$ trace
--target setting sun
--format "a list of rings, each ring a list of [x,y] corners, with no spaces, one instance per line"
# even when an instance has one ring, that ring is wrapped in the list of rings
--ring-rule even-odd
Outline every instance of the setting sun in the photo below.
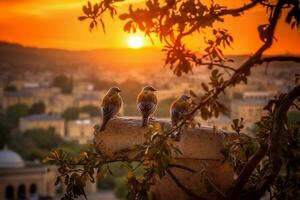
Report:
[[[131,36],[128,41],[128,46],[132,48],[139,48],[143,46],[144,44],[143,38],[140,36]]]

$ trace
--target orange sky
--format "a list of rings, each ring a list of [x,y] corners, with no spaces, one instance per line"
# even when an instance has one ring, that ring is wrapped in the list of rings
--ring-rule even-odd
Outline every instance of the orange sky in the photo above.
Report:
[[[86,0],[0,0],[0,40],[18,43],[28,46],[33,46],[47,48],[57,48],[77,50],[104,48],[114,48],[127,47],[128,34],[123,32],[123,22],[119,20],[112,21],[109,17],[106,18],[107,30],[106,35],[100,30],[90,33],[88,29],[88,23],[78,21],[77,17],[81,15],[81,6],[86,3]],[[266,22],[266,17],[264,9],[260,8],[256,8],[239,19],[230,17],[226,19],[225,27],[229,29],[235,39],[233,48],[226,50],[226,53],[235,54],[243,54],[252,53],[262,44],[257,36],[257,28],[258,22]],[[300,34],[299,30],[292,30],[282,20],[276,32],[276,37],[279,41],[266,53],[271,54],[279,54],[283,53],[300,54]],[[201,43],[197,36],[195,35],[187,40],[188,44],[195,48],[201,47]],[[236,1],[230,1],[232,6],[236,7],[248,1],[245,0],[240,0]],[[119,7],[121,13],[127,9],[128,5],[124,4]],[[146,39],[145,44],[151,46],[150,41]],[[131,2],[140,0],[128,0]]]

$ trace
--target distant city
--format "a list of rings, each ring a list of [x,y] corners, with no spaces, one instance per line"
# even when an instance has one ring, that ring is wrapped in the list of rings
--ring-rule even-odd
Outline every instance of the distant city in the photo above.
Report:
[[[135,99],[142,86],[150,84],[157,88],[159,103],[158,109],[154,117],[161,118],[169,118],[169,107],[172,101],[183,93],[188,93],[189,89],[199,94],[203,93],[200,82],[208,82],[210,72],[203,66],[195,67],[193,74],[176,77],[170,69],[163,67],[163,55],[159,50],[153,49],[144,50],[152,59],[155,55],[159,58],[154,61],[147,59],[143,61],[135,61],[123,60],[119,60],[115,66],[109,66],[107,61],[100,63],[108,55],[100,51],[92,53],[97,57],[97,61],[89,62],[86,57],[87,52],[69,52],[61,50],[48,50],[34,49],[6,43],[0,43],[0,53],[9,50],[10,58],[0,54],[0,75],[1,135],[0,168],[15,168],[16,173],[20,173],[32,183],[31,185],[10,184],[9,186],[0,183],[1,192],[6,186],[6,194],[0,193],[0,195],[23,195],[29,187],[34,200],[38,185],[44,189],[39,190],[39,195],[47,197],[55,196],[56,192],[50,185],[54,184],[55,178],[53,174],[47,180],[35,178],[43,182],[36,182],[33,174],[36,173],[31,166],[41,166],[36,169],[46,173],[44,168],[39,164],[39,160],[46,154],[47,148],[39,147],[32,144],[25,144],[21,147],[15,140],[31,132],[38,134],[56,134],[60,138],[55,140],[69,148],[75,153],[74,149],[80,149],[93,141],[93,126],[100,122],[100,107],[101,101],[108,88],[115,85],[121,88],[124,104],[119,116],[138,116],[135,103]],[[244,118],[246,134],[253,135],[255,124],[265,112],[263,108],[271,98],[292,88],[294,81],[293,74],[299,73],[298,66],[288,63],[275,63],[268,66],[257,66],[252,72],[247,84],[240,84],[228,90],[220,97],[222,101],[228,108],[228,112],[212,119],[206,121],[202,119],[199,114],[196,118],[202,126],[210,126],[232,132],[231,125],[233,119]],[[244,60],[245,56],[232,56],[237,67]],[[0,177],[10,178],[15,173],[5,173],[0,171]],[[299,119],[300,113],[292,109],[290,116]],[[123,50],[113,51],[116,58],[120,55],[125,55]],[[47,56],[47,60],[42,63],[39,58]],[[13,157],[11,161],[4,161],[4,157]],[[34,147],[35,152],[25,146]],[[17,56],[23,59],[14,60]],[[53,142],[53,147],[59,143]],[[31,168],[30,175],[26,175]],[[90,188],[95,192],[97,188]],[[8,200],[12,196],[6,196]],[[24,60],[23,64],[19,60]],[[40,186],[45,184],[50,186]],[[136,64],[140,66],[131,66]]]

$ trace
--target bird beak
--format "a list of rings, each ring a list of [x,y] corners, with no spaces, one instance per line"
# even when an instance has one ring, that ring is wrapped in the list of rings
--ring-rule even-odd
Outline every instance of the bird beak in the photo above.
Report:
[[[157,91],[157,89],[153,88],[153,91]]]
[[[119,93],[122,92],[119,88],[118,91]]]

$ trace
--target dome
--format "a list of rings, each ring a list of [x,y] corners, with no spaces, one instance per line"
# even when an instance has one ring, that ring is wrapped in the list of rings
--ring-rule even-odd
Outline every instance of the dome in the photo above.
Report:
[[[3,150],[0,151],[0,168],[21,168],[25,166],[24,162],[20,155],[15,152],[10,150],[5,146]]]

